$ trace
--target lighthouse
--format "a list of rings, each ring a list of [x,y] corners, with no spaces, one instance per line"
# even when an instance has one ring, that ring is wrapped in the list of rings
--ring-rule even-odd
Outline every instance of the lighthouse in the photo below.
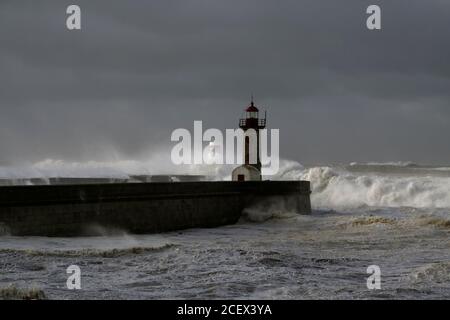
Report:
[[[245,118],[239,119],[239,127],[243,130],[245,135],[244,148],[244,164],[234,169],[232,173],[232,181],[261,181],[260,141],[259,130],[266,128],[266,116],[263,118],[259,118],[259,110],[255,105],[252,97],[250,105],[245,110]],[[256,155],[253,153],[256,152]]]

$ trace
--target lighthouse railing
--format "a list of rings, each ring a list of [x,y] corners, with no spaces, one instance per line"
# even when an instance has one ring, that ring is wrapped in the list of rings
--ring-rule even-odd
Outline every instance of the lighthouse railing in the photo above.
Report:
[[[264,118],[260,118],[259,120],[258,118],[257,126],[260,128],[262,128],[266,126],[266,119]],[[255,119],[240,119],[239,122],[239,126],[242,127],[246,127],[248,122],[246,121],[249,120],[257,120]],[[256,126],[256,122],[252,122],[255,124]]]
[[[266,120],[265,118],[263,119],[258,119],[258,126],[261,127],[265,127],[266,125]]]

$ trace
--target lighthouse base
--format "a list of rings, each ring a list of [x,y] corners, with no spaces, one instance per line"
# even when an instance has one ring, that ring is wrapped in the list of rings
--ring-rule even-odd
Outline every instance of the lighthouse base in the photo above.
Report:
[[[262,180],[261,176],[261,172],[255,167],[251,165],[242,165],[242,166],[235,168],[232,172],[232,181],[260,181]]]

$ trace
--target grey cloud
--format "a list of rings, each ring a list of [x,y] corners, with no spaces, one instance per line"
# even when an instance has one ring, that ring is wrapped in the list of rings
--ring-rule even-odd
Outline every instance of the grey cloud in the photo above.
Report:
[[[80,160],[110,157],[109,150],[118,150],[130,158],[137,157],[158,146],[170,144],[170,131],[179,127],[191,127],[194,119],[204,120],[207,127],[232,128],[253,91],[259,104],[268,109],[270,125],[281,130],[281,155],[306,163],[408,160],[427,163],[450,163],[450,151],[447,140],[450,135],[450,69],[449,58],[450,3],[440,0],[376,1],[382,8],[383,31],[369,32],[365,27],[365,8],[374,1],[349,0],[345,1],[204,0],[134,1],[75,1],[83,11],[83,31],[71,33],[65,29],[65,8],[74,1],[19,1],[3,1],[0,5],[0,162],[34,161],[47,157]]]

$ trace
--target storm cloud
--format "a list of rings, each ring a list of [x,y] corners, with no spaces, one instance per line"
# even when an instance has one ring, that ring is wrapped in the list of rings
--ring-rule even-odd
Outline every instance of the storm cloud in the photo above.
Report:
[[[280,156],[307,164],[364,161],[410,161],[427,164],[450,164],[450,108],[450,2],[442,0],[399,0],[395,1],[335,0],[198,0],[124,1],[99,0],[47,1],[3,0],[0,4],[0,164],[38,161],[48,158],[81,161],[95,160],[102,161],[116,158],[137,159],[171,146],[170,135],[175,128],[192,128],[193,120],[203,120],[205,127],[234,128],[253,92],[257,106],[268,111],[268,127],[280,129]],[[66,7],[71,4],[80,5],[82,12],[82,31],[66,30]],[[376,3],[382,8],[382,30],[370,31],[366,28],[366,7]]]

